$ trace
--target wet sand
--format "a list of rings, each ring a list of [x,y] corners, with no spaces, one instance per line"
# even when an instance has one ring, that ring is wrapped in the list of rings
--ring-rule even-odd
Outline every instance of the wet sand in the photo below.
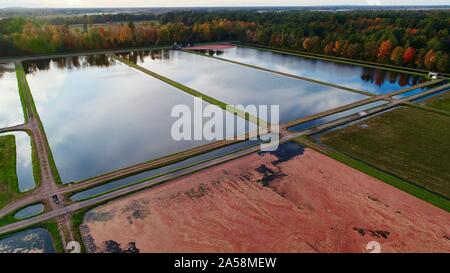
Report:
[[[330,252],[366,252],[367,242],[376,241],[381,244],[381,252],[450,252],[450,213],[418,199],[310,149],[285,148],[274,154],[255,154],[240,158],[106,204],[86,214],[84,224],[80,227],[88,250],[92,252]]]

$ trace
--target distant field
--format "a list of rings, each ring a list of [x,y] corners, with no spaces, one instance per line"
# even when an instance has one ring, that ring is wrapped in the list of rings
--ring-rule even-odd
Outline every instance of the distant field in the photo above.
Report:
[[[344,129],[331,132],[322,136],[321,141],[328,146],[386,171],[444,196],[450,197],[450,118],[441,115],[410,108],[400,108],[357,124],[351,125]]]
[[[435,96],[424,102],[425,105],[429,107],[450,112],[450,91],[447,92],[436,96]]]
[[[119,25],[121,24],[128,25],[129,21],[124,21],[122,22],[117,22],[99,23],[89,24],[88,27],[89,29],[103,27],[107,27],[111,25]],[[138,27],[144,25],[154,24],[158,24],[160,23],[156,20],[147,20],[145,21],[133,21],[134,25]],[[78,30],[82,31],[83,29],[83,24],[74,24],[69,27],[73,30]]]
[[[10,202],[18,193],[18,181],[16,173],[16,151],[15,140],[14,136],[0,136],[0,208],[4,206]]]

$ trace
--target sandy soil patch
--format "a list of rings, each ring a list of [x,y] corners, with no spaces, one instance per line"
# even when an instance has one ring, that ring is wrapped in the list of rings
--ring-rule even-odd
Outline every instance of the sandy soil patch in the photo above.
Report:
[[[365,252],[368,241],[378,241],[382,246],[381,252],[423,252],[450,251],[450,214],[444,211],[310,149],[303,150],[294,155],[288,153],[268,154],[254,154],[178,179],[155,188],[143,191],[97,208],[86,214],[85,221],[80,228],[89,251],[102,252],[136,251],[145,252]]]

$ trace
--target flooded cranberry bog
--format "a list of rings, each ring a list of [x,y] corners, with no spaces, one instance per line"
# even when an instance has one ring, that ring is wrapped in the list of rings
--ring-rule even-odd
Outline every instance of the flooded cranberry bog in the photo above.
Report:
[[[190,50],[198,50],[212,56],[216,56],[220,58],[254,66],[294,75],[301,76],[318,80],[376,94],[384,94],[399,90],[406,87],[417,84],[425,80],[423,76],[400,72],[390,71],[380,68],[372,68],[359,65],[334,62],[285,53],[243,46],[234,46],[215,49],[214,47],[209,50],[192,48],[186,48]]]
[[[199,146],[208,142],[203,140],[193,141],[175,141],[171,135],[171,126],[176,119],[171,117],[172,108],[177,105],[186,105],[192,109],[194,102],[191,96],[130,68],[124,64],[104,55],[96,55],[87,57],[65,58],[24,63],[28,80],[38,112],[43,124],[62,183],[69,183],[83,180],[118,169]],[[238,128],[238,134],[244,133],[245,128]],[[224,116],[232,114],[224,113]]]
[[[15,67],[14,63],[0,63],[0,80],[1,84],[0,91],[0,128],[10,127],[12,126],[19,125],[24,123],[24,117],[20,99],[16,76]]]
[[[136,56],[126,54],[122,54],[124,58],[135,60],[139,66],[174,80],[211,97],[232,105],[280,105],[280,121],[285,122],[317,113],[367,98],[363,94],[354,93],[294,79],[238,65],[228,63],[181,51],[168,50],[156,52],[135,52]]]

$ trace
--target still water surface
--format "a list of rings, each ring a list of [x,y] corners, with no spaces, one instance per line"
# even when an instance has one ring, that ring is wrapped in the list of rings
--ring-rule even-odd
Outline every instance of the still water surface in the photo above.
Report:
[[[23,124],[24,122],[23,111],[21,105],[16,75],[15,71],[15,67],[13,63],[0,63],[0,128],[8,127]]]
[[[314,79],[352,88],[378,94],[383,94],[398,90],[419,83],[424,78],[404,73],[392,72],[381,69],[368,68],[351,64],[345,64],[298,56],[242,47],[236,47],[217,51],[209,51],[205,53],[231,60],[249,64],[273,70]]]
[[[45,208],[43,204],[36,204],[24,208],[17,212],[14,216],[17,219],[24,219],[29,218],[40,214],[45,211],[44,210]]]
[[[206,140],[193,141],[177,141],[172,138],[171,131],[172,124],[179,119],[171,117],[172,108],[176,105],[184,105],[193,108],[194,101],[193,97],[156,79],[129,67],[103,54],[85,57],[63,58],[51,60],[44,60],[24,63],[27,73],[27,77],[38,111],[43,123],[59,173],[64,183],[82,180],[118,169],[192,148],[210,142]],[[246,129],[238,126],[237,133],[243,133]],[[229,118],[230,114],[222,115]],[[192,124],[192,137],[194,129]]]
[[[166,50],[160,51],[125,53],[119,55],[136,62],[143,67],[181,83],[207,95],[233,105],[280,105],[280,121],[285,122],[327,110],[366,98],[366,96],[356,93],[345,91],[339,89],[282,76],[194,54],[179,51]]]

